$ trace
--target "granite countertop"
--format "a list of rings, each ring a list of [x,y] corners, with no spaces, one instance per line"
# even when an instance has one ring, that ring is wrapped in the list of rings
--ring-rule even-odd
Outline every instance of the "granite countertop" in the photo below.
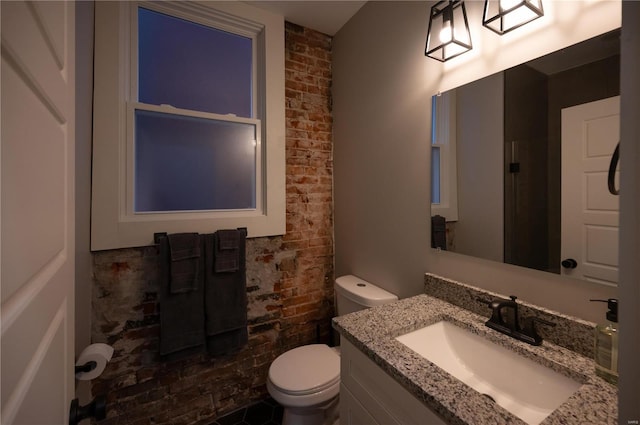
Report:
[[[525,422],[491,401],[399,342],[396,337],[442,320],[446,320],[507,348],[573,379],[582,384],[578,391],[543,421],[542,425],[569,424],[617,424],[618,389],[595,375],[593,360],[545,340],[541,346],[532,346],[487,328],[484,324],[487,318],[429,295],[419,295],[392,303],[334,318],[333,325],[339,332],[433,411],[452,424],[525,424]]]

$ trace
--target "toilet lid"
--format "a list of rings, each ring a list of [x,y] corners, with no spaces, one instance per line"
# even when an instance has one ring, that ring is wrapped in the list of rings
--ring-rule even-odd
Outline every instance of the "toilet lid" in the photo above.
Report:
[[[314,344],[300,347],[288,351],[277,357],[271,365],[269,371],[269,379],[278,389],[286,393],[302,395],[320,391],[339,382],[340,374],[340,357],[335,351],[325,344]]]

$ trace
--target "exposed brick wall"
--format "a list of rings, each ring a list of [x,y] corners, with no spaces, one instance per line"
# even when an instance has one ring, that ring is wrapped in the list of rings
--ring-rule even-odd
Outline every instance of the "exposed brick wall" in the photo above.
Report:
[[[330,342],[330,319],[333,315],[333,248],[331,74],[331,37],[288,23],[286,27],[286,107],[287,127],[286,150],[287,231],[284,236],[247,239],[247,278],[249,338],[248,346],[233,356],[212,358],[203,353],[177,361],[161,361],[158,354],[159,336],[157,292],[157,251],[155,247],[136,248],[97,252],[93,254],[93,300],[92,341],[110,343],[115,349],[114,357],[101,377],[93,382],[93,395],[106,394],[108,398],[108,415],[100,424],[208,424],[218,416],[266,396],[265,382],[269,366],[276,356],[290,348],[317,341]]]

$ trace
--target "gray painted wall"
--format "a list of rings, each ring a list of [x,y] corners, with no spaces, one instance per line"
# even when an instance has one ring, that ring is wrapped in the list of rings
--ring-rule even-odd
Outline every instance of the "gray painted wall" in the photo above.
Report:
[[[626,424],[640,421],[640,314],[640,123],[638,119],[640,108],[640,78],[638,74],[640,67],[640,2],[624,1],[623,6],[623,22],[621,50],[621,165],[621,186],[620,251],[620,334],[619,424]]]
[[[75,236],[75,349],[76,357],[87,346],[91,343],[91,298],[92,276],[90,246],[90,212],[91,178],[92,124],[93,62],[93,18],[94,2],[76,2],[76,144],[75,197],[76,201],[75,210],[76,223]],[[82,406],[91,400],[90,381],[77,381],[76,394]]]
[[[435,83],[425,78],[429,71],[429,65],[422,55],[428,10],[427,3],[376,2],[366,4],[335,37],[333,54],[334,138],[339,142],[334,144],[334,186],[336,275],[351,273],[379,285],[401,297],[407,297],[421,292],[429,239],[429,168],[430,96],[435,93]]]

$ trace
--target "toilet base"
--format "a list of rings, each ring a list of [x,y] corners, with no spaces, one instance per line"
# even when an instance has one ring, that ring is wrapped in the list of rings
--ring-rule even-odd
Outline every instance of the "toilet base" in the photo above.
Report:
[[[314,407],[284,407],[284,411],[282,425],[339,425],[339,398],[337,397],[326,405]]]

